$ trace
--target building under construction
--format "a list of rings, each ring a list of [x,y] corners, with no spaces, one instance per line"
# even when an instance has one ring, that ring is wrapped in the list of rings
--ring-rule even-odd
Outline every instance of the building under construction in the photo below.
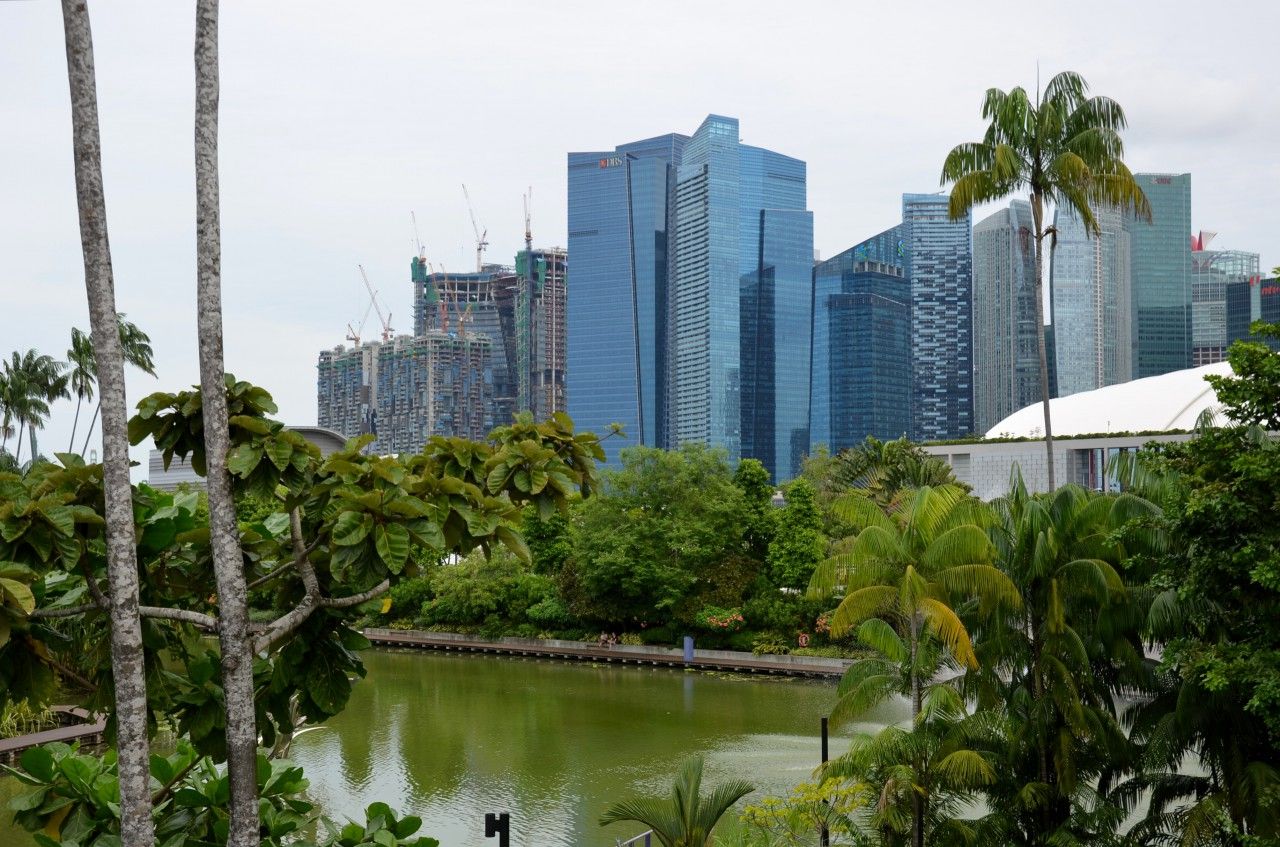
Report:
[[[491,343],[486,369],[488,379],[492,386],[492,420],[497,424],[509,423],[516,409],[516,385],[513,377],[516,361],[512,315],[518,279],[510,267],[486,263],[480,272],[457,273],[431,269],[422,257],[415,257],[410,264],[414,296],[414,333],[419,336],[433,330],[449,333],[466,332],[487,336]]]
[[[342,346],[320,352],[318,364],[318,425],[336,431],[349,438],[365,433],[377,436],[370,449],[379,453],[418,452],[433,434],[482,439],[493,426],[492,386],[486,374],[492,346],[488,335],[469,332],[447,332],[431,329],[416,337],[403,335],[384,341],[370,341],[349,349]]]
[[[320,351],[317,369],[317,425],[335,431],[349,438],[373,432],[373,416],[374,408],[373,389],[376,379],[378,361],[377,354],[378,342],[371,342],[349,348],[340,345],[332,349]]]
[[[400,336],[378,347],[374,394],[376,450],[383,453],[418,452],[432,435],[457,436],[475,440],[483,439],[492,427],[492,386],[487,377],[487,365],[491,357],[492,343],[487,335],[465,331],[448,333],[440,330],[430,329],[414,337]]]
[[[512,319],[515,352],[516,410],[531,412],[536,420],[543,420],[555,413],[566,410],[565,368],[566,356],[566,324],[565,320],[567,253],[563,248],[521,250],[516,259],[517,286]]]

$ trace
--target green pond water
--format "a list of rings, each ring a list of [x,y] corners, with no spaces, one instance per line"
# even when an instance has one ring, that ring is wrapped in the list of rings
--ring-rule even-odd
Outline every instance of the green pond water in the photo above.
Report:
[[[332,815],[358,815],[368,803],[381,799],[424,820],[423,832],[439,839],[444,847],[490,847],[498,842],[482,836],[485,812],[510,812],[513,844],[522,847],[610,845],[641,830],[628,823],[599,828],[597,818],[615,800],[646,794],[665,794],[679,763],[690,754],[706,755],[705,785],[731,776],[750,779],[762,793],[785,793],[791,785],[807,780],[820,757],[819,722],[835,701],[835,682],[690,672],[681,670],[378,649],[364,655],[369,676],[356,684],[348,709],[324,725],[297,737],[291,757],[305,768],[313,797]],[[872,730],[905,716],[905,705],[896,705],[832,736],[831,755],[842,753],[850,730]],[[9,836],[0,826],[0,844],[27,843]],[[13,788],[0,784],[0,802]]]

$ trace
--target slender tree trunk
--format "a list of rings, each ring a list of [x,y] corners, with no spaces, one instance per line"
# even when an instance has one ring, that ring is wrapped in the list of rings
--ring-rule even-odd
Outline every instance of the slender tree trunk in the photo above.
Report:
[[[225,462],[229,448],[229,428],[225,381],[220,284],[220,233],[217,146],[219,90],[218,69],[218,0],[197,0],[194,56],[196,81],[195,144],[197,223],[197,286],[198,330],[211,544],[218,594],[222,679],[225,697],[227,746],[230,790],[228,847],[258,847],[259,823],[256,777],[257,740],[252,677],[252,640],[249,629],[246,586],[231,481]]]
[[[86,454],[91,437],[98,418],[101,407],[101,398],[95,406],[94,414],[91,419],[90,423],[81,452],[82,456]]]
[[[73,421],[73,429],[69,439],[68,453],[70,453],[73,449],[75,434],[78,424],[78,419],[83,398],[81,395],[77,394],[77,402],[75,414]]]
[[[1048,491],[1056,491],[1054,448],[1050,406],[1050,390],[1044,322],[1042,248],[1042,241],[1045,236],[1043,224],[1043,198],[1039,192],[1032,192],[1032,207],[1035,231],[1034,237],[1035,291],[1035,307],[1038,357],[1045,436],[1048,482]]]
[[[910,635],[911,683],[912,691],[912,731],[919,731],[919,722],[922,711],[923,687],[920,673],[917,663],[919,651],[920,625],[920,617],[918,613],[912,616]],[[925,835],[925,799],[916,791],[912,791],[913,819],[912,841],[913,847],[924,847]],[[918,760],[915,764],[916,780],[921,780],[923,775],[923,763]]]
[[[127,432],[127,410],[122,349],[117,328],[113,276],[107,228],[90,19],[85,0],[62,0],[64,28],[72,115],[76,189],[87,294],[103,418],[103,461],[113,681],[115,689],[122,842],[133,847],[150,847],[154,840],[151,810],[146,686],[138,598],[139,583],[134,529]]]
[[[31,457],[31,461],[34,462],[38,454],[36,431],[35,423],[32,421],[27,424],[28,435]]]
[[[16,420],[15,446],[15,464],[20,467],[20,458],[23,442],[23,430],[26,422],[20,418]]]

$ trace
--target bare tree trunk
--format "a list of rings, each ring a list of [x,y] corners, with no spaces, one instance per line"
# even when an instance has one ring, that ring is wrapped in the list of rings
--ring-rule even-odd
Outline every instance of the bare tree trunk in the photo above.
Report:
[[[218,0],[197,0],[194,56],[196,81],[195,148],[197,221],[197,292],[199,348],[211,544],[218,595],[222,680],[225,698],[227,747],[230,787],[228,847],[258,847],[259,823],[256,777],[257,740],[252,677],[252,640],[249,629],[246,586],[231,481],[226,465],[229,442],[221,309],[219,188],[217,150],[219,90],[218,67]]]
[[[78,419],[83,399],[81,395],[77,394],[77,402],[75,414],[73,421],[73,429],[69,439],[68,453],[70,453],[73,449],[75,434],[78,424]]]
[[[1033,193],[1031,197],[1035,231],[1034,240],[1035,285],[1035,307],[1038,357],[1045,436],[1048,482],[1048,491],[1056,491],[1053,433],[1051,421],[1050,398],[1050,389],[1044,323],[1043,288],[1042,241],[1045,236],[1043,224],[1043,199],[1039,193]]]
[[[91,29],[86,0],[62,0],[65,40],[72,112],[75,177],[86,286],[103,418],[103,463],[111,629],[112,665],[116,705],[119,780],[121,799],[121,841],[131,847],[150,847],[154,840],[151,810],[146,686],[139,612],[139,582],[134,529],[127,435],[127,414],[123,354],[117,326],[112,266],[107,232]]]
[[[84,443],[82,447],[81,454],[85,456],[101,409],[101,397],[98,404],[95,407],[94,414],[91,419]]]

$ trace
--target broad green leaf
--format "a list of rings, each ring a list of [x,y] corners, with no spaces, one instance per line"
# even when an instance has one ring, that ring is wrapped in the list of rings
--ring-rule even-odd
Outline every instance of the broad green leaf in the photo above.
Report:
[[[375,545],[380,557],[391,572],[398,573],[402,570],[409,551],[409,534],[403,525],[395,524],[384,524],[377,527],[375,531]]]
[[[331,536],[335,544],[346,546],[351,546],[359,543],[365,539],[372,526],[372,520],[369,515],[359,512],[347,511],[340,514],[332,529]]]
[[[229,472],[242,478],[248,477],[256,468],[262,458],[262,449],[252,444],[243,444],[229,451],[227,458],[227,467]]]
[[[53,781],[56,771],[54,757],[44,746],[31,748],[23,752],[19,759],[19,763],[24,771],[42,781],[47,783]]]
[[[30,588],[24,584],[8,578],[0,578],[0,590],[14,601],[9,605],[15,605],[28,615],[35,610],[35,600]]]

